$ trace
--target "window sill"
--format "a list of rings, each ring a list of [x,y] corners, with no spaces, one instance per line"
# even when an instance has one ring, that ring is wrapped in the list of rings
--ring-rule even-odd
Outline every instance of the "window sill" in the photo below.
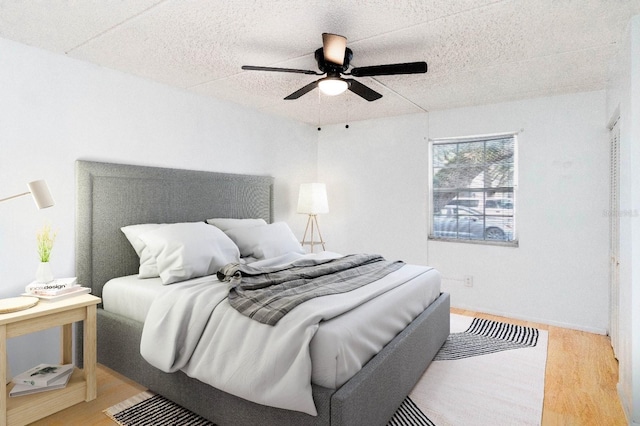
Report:
[[[517,248],[519,245],[519,240],[507,241],[478,240],[469,240],[449,238],[444,238],[429,236],[428,241],[446,242],[459,243],[463,243],[477,245],[484,245],[497,246]]]

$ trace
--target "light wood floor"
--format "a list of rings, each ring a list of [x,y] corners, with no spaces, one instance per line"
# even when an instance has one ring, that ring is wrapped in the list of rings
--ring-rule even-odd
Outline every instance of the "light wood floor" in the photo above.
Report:
[[[549,331],[542,426],[584,426],[588,425],[627,426],[627,422],[617,393],[618,365],[614,357],[608,336],[594,334],[524,321],[515,320],[471,311],[467,311],[451,308],[452,313],[479,317],[533,327]]]
[[[616,390],[618,366],[613,354],[608,337],[589,333],[522,321],[508,319],[470,311],[452,309],[453,313],[475,316],[539,328],[548,331],[549,337],[542,425],[547,426],[557,425],[568,426],[602,425],[613,426],[627,424]],[[113,422],[102,413],[103,410],[144,390],[141,386],[105,367],[99,365],[97,370],[98,378],[98,398],[93,401],[76,405],[33,424],[44,426],[86,426],[90,425],[113,426]]]

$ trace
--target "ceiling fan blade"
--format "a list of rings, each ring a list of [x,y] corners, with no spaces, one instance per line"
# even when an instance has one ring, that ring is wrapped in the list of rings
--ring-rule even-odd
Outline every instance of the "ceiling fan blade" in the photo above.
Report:
[[[403,63],[383,65],[353,68],[351,71],[351,75],[358,77],[376,76],[383,75],[410,74],[423,73],[427,73],[427,62],[412,62],[410,63]]]
[[[328,33],[322,33],[323,42],[324,60],[339,65],[343,65],[345,54],[347,38],[339,35]]]
[[[353,79],[343,79],[349,83],[349,90],[356,94],[360,96],[369,102],[374,101],[382,97],[383,96],[379,93],[359,82]]]
[[[296,91],[284,98],[284,100],[294,100],[299,98],[312,90],[317,87],[318,83],[321,80],[315,80],[317,81],[312,82]]]
[[[291,73],[298,73],[312,75],[321,75],[323,74],[310,70],[305,70],[286,68],[270,67],[256,66],[244,65],[241,67],[243,70],[262,71],[284,72]]]

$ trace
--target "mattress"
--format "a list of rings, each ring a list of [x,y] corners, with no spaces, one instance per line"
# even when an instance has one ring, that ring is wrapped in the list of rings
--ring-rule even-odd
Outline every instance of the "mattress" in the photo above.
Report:
[[[310,353],[312,364],[312,383],[331,389],[337,389],[361,369],[364,364],[378,352],[440,295],[440,274],[435,270],[424,266],[406,265],[401,269],[407,272],[412,269],[418,274],[415,278],[352,310],[328,321],[322,321],[310,344]],[[102,298],[104,310],[141,322],[144,321],[154,298],[167,289],[181,283],[166,286],[162,284],[159,278],[139,279],[137,275],[131,275],[110,280],[103,288]],[[202,282],[217,280],[214,275],[186,281],[184,283],[197,281]]]

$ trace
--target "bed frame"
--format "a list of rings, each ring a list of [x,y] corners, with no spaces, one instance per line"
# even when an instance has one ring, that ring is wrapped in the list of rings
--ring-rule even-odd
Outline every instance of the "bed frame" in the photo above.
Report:
[[[449,295],[444,293],[390,342],[353,377],[340,388],[333,390],[313,385],[313,395],[319,416],[260,405],[226,393],[180,373],[165,373],[153,367],[142,358],[139,351],[142,323],[98,309],[98,362],[122,374],[219,425],[293,425],[326,426],[385,425],[421,376],[449,334]],[[143,223],[164,223],[200,221],[215,217],[246,218],[262,218],[269,222],[273,221],[273,177],[243,175],[81,161],[76,163],[77,196],[76,223],[76,271],[80,284],[91,287],[94,295],[101,296],[103,285],[111,278],[137,273],[139,264],[136,254],[120,230],[122,226]],[[82,360],[81,330],[76,330],[76,360]]]

